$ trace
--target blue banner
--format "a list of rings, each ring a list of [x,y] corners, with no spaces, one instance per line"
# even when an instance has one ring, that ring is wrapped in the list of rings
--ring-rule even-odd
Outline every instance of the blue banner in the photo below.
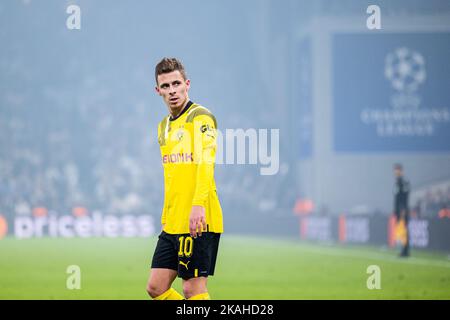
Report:
[[[293,120],[297,121],[298,134],[300,142],[300,159],[306,159],[312,156],[313,123],[312,104],[312,71],[311,48],[311,41],[309,37],[301,40],[296,57],[296,71],[294,74],[295,79],[291,82],[297,86],[293,89],[296,94],[296,102],[294,105]]]
[[[333,117],[334,151],[339,152],[399,152],[403,151],[422,152],[450,152],[450,33],[378,33],[376,34],[335,34],[332,39],[333,73]]]

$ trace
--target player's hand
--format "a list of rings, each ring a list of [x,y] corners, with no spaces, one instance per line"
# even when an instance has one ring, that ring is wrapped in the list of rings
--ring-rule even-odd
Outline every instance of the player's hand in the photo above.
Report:
[[[189,228],[191,237],[195,238],[202,235],[202,230],[206,230],[207,226],[206,223],[205,210],[203,206],[197,206],[193,205],[192,208],[190,216],[189,224]]]

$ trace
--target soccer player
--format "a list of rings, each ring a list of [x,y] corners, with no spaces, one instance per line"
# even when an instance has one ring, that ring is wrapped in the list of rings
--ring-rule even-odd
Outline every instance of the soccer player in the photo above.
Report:
[[[187,77],[182,63],[174,58],[164,58],[155,67],[156,91],[163,99],[168,108],[169,114],[159,123],[158,134],[164,173],[165,194],[161,220],[162,226],[152,261],[150,274],[146,290],[152,298],[158,300],[182,300],[183,296],[171,287],[177,276],[182,278],[184,297],[191,300],[206,300],[210,299],[207,289],[207,277],[214,274],[220,236],[223,231],[222,211],[217,194],[214,176],[214,163],[216,148],[216,132],[217,126],[215,117],[208,109],[193,102],[189,98],[190,81]]]
[[[410,184],[408,180],[404,177],[403,168],[402,164],[394,164],[394,174],[396,178],[394,188],[395,192],[394,197],[394,213],[396,218],[397,224],[396,228],[397,234],[401,239],[402,244],[402,248],[399,257],[409,257],[410,253],[410,243],[408,226],[409,222],[410,215],[409,208],[409,200]]]

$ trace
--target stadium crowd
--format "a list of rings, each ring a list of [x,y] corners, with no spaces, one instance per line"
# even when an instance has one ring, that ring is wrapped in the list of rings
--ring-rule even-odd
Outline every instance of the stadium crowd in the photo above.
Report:
[[[448,182],[436,187],[436,186],[426,188],[422,193],[422,194],[416,197],[413,208],[413,212],[417,217],[424,218],[438,217],[441,218],[450,218],[450,180]]]
[[[153,106],[141,96],[125,91],[122,80],[98,72],[82,77],[77,83],[67,80],[37,88],[27,88],[20,84],[38,80],[42,69],[28,67],[19,57],[13,65],[4,63],[0,66],[3,76],[14,75],[0,96],[1,113],[0,122],[0,212],[9,215],[30,213],[35,207],[45,207],[60,214],[69,212],[75,207],[84,207],[90,210],[98,209],[112,214],[145,213],[159,216],[163,199],[163,182],[159,148],[156,137],[156,126],[160,119],[154,116],[157,107],[164,113],[164,105]],[[259,166],[225,164],[216,166],[216,179],[219,193],[224,209],[233,214],[257,214],[278,208],[290,214],[294,196],[288,172],[289,166],[282,162],[279,175],[268,177],[259,175]],[[151,76],[141,70],[130,70],[130,82],[139,86],[147,86],[148,94],[153,94]],[[226,118],[219,118],[223,126],[245,126],[235,112],[230,112]],[[81,61],[70,61],[61,73],[70,79],[71,72]],[[256,125],[264,120],[255,119]]]

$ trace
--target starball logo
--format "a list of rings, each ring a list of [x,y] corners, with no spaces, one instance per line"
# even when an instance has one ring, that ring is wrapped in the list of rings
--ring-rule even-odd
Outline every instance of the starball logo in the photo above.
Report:
[[[423,56],[418,52],[409,49],[405,47],[398,48],[394,51],[389,53],[386,57],[385,64],[385,76],[390,81],[393,88],[398,91],[401,92],[411,93],[417,90],[419,86],[424,83],[426,79],[425,60]]]
[[[450,123],[450,113],[449,108],[434,105],[429,105],[428,101],[424,99],[424,95],[420,93],[420,88],[427,82],[426,59],[422,53],[407,47],[401,47],[388,52],[385,57],[384,66],[384,75],[386,80],[390,82],[392,92],[390,93],[389,108],[382,108],[373,106],[363,109],[360,116],[362,121],[365,125],[374,126],[376,131],[377,136],[384,138],[397,137],[430,137],[436,135],[440,126]],[[432,84],[436,83],[437,79],[430,79]]]

